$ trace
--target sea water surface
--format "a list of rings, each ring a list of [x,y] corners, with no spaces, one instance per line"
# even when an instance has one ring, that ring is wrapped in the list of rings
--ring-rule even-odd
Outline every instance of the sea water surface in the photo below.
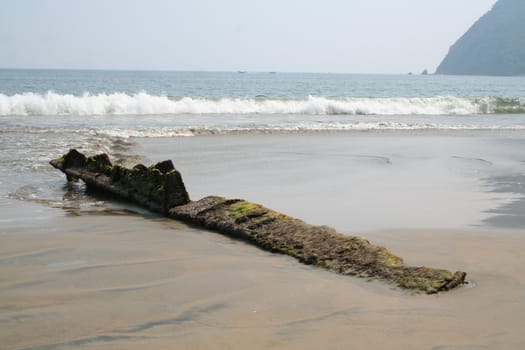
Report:
[[[353,228],[363,230],[390,227],[462,227],[492,225],[523,228],[522,205],[524,194],[522,182],[525,171],[525,77],[488,77],[319,74],[260,72],[177,72],[39,70],[0,70],[0,203],[3,208],[2,221],[17,220],[27,216],[28,207],[45,216],[60,212],[57,208],[69,207],[105,210],[107,204],[65,187],[63,178],[47,162],[74,147],[89,154],[107,151],[114,160],[127,163],[156,161],[160,156],[174,159],[196,195],[217,194],[247,197],[252,200],[289,210],[317,223],[324,217],[314,215],[328,198],[336,198],[342,209],[357,213]],[[294,163],[294,170],[281,179],[279,169]],[[305,206],[305,193],[314,196],[311,207]],[[306,173],[316,179],[315,186],[301,175]],[[332,190],[322,192],[328,180]]]
[[[524,349],[525,301],[525,152],[525,78],[255,73],[0,70],[0,348],[12,349],[286,349],[353,348],[364,349]],[[64,176],[47,163],[74,147],[88,154],[107,152],[113,160],[129,165],[172,159],[181,173],[192,199],[212,194],[249,199],[312,223],[332,226],[342,233],[360,235],[402,257],[407,265],[466,271],[469,284],[439,295],[413,295],[383,283],[334,274],[217,234],[157,216],[133,205],[87,192],[82,184],[67,184]]]

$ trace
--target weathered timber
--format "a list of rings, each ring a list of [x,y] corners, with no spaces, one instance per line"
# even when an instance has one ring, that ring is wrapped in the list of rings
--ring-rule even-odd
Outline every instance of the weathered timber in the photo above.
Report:
[[[171,161],[164,161],[150,167],[139,164],[130,169],[117,165],[113,165],[106,154],[101,154],[91,157],[87,157],[73,148],[63,157],[52,160],[50,164],[65,173],[68,181],[83,180],[90,188],[104,191],[144,206],[153,211],[167,214],[170,208],[190,202],[189,197],[180,174],[174,167]]]
[[[406,289],[421,291],[431,294],[452,289],[463,283],[466,276],[465,272],[452,272],[441,269],[405,266],[401,258],[389,252],[386,248],[374,245],[365,239],[338,233],[331,227],[310,225],[300,220],[247,201],[213,196],[206,197],[197,201],[190,201],[179,172],[175,170],[171,161],[162,162],[148,168],[143,165],[138,165],[131,169],[111,164],[106,154],[87,157],[75,150],[71,150],[67,155],[49,162],[56,168],[64,172],[69,181],[82,179],[87,185],[135,202],[167,216],[213,230],[229,236],[247,241],[263,249],[273,252],[289,255],[306,264],[318,266],[342,274],[384,280]]]

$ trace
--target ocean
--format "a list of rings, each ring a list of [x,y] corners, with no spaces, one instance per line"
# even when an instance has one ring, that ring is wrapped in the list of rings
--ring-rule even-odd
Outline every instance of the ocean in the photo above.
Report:
[[[247,148],[251,140],[273,140],[249,153],[238,155],[236,161],[241,161],[265,150],[292,148],[288,141],[301,139],[297,135],[309,135],[310,147],[291,160],[300,162],[317,160],[327,163],[324,152],[339,152],[338,158],[348,156],[354,167],[341,184],[342,188],[361,188],[360,197],[380,196],[376,203],[363,207],[348,190],[336,190],[350,209],[359,211],[359,218],[374,217],[373,212],[389,198],[397,198],[402,191],[415,195],[407,185],[411,183],[437,196],[433,189],[439,182],[452,197],[465,192],[471,193],[457,198],[463,220],[452,220],[449,226],[485,225],[487,221],[511,223],[500,218],[502,214],[513,219],[512,226],[520,225],[516,211],[504,212],[523,197],[521,181],[524,159],[521,154],[525,132],[525,77],[474,77],[452,76],[375,75],[226,72],[178,72],[47,70],[0,70],[0,179],[1,202],[8,212],[27,202],[63,207],[63,180],[48,164],[49,160],[64,153],[70,148],[78,148],[88,154],[105,152],[120,162],[148,161],[148,156],[133,147],[145,140],[161,139],[178,144],[192,144],[173,152],[152,151],[153,155],[161,153],[169,158],[204,159],[211,165],[221,147],[226,158],[231,150],[223,136],[238,135]],[[440,216],[421,213],[419,200],[406,201],[406,212],[413,212],[412,217],[381,207],[393,219],[384,221],[381,227],[443,224],[442,216],[449,212],[445,197],[434,200]],[[245,195],[268,204],[291,203],[286,209],[297,207],[290,199],[245,191],[231,185],[224,193],[233,196]],[[430,157],[429,164],[392,161],[396,154],[402,157]],[[195,185],[197,195],[207,195],[202,189],[213,191],[208,178]],[[192,152],[204,137],[211,138],[210,147],[197,154]],[[359,219],[352,229],[377,229],[374,219],[361,224]],[[296,135],[280,146],[270,135]],[[391,170],[385,171],[373,168],[378,159],[385,159]],[[312,176],[328,176],[318,171],[337,163],[311,167]],[[376,177],[376,190],[362,177],[355,177],[360,173]],[[516,179],[513,187],[496,180],[506,177]],[[301,197],[301,193],[286,193],[294,181],[282,190],[291,198]],[[180,163],[182,173],[194,170]],[[277,161],[270,155],[260,163]],[[88,201],[82,192],[74,195]],[[222,190],[221,182],[214,182],[218,190]],[[314,213],[318,208],[314,205],[309,210]],[[194,141],[181,139],[197,137]],[[372,159],[368,164],[362,159]]]
[[[452,76],[308,74],[272,72],[166,72],[43,70],[0,70],[0,349],[310,349],[329,348],[404,349],[520,349],[525,347],[525,187],[525,77],[474,77]],[[67,184],[65,176],[50,166],[49,161],[74,147],[89,155],[106,151],[113,161],[129,166],[173,159],[193,200],[209,195],[243,198],[315,224],[332,226],[342,233],[361,236],[401,256],[407,265],[436,267],[467,272],[468,285],[435,296],[415,295],[378,281],[339,275],[301,264],[290,257],[265,252],[246,243],[162,217],[100,193],[89,193],[83,184]]]

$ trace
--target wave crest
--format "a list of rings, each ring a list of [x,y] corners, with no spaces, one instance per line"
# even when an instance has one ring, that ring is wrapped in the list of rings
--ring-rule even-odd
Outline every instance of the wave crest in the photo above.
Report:
[[[229,98],[215,99],[184,97],[176,100],[165,96],[150,95],[143,91],[135,94],[118,93],[104,94],[94,94],[86,93],[80,96],[50,92],[45,94],[29,93],[10,95],[0,94],[0,115],[26,115],[30,116],[47,115],[159,115],[168,114],[172,115],[185,114],[287,114],[310,115],[334,115],[338,114],[353,115],[463,115],[503,113],[510,108],[513,112],[525,110],[525,102],[519,99],[483,98],[479,99],[448,96],[443,97],[397,98],[332,98],[311,96],[304,99]]]

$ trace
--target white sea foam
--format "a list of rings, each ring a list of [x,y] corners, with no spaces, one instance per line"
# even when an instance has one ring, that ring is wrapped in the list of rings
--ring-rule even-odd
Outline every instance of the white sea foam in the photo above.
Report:
[[[131,95],[123,93],[101,94],[85,94],[81,96],[49,92],[45,94],[29,93],[10,95],[0,94],[0,115],[25,115],[29,116],[64,115],[144,115],[215,114],[283,114],[312,115],[465,115],[492,113],[491,98],[479,99],[455,97],[451,96],[423,98],[331,98],[310,96],[304,99],[269,99],[229,98],[215,99],[186,97],[178,99],[172,99],[166,96],[157,96],[142,92]]]
[[[301,123],[294,125],[264,125],[248,127],[201,127],[179,128],[171,128],[167,127],[159,128],[125,129],[111,129],[101,130],[99,134],[120,138],[130,138],[134,137],[145,138],[178,137],[185,137],[201,135],[244,134],[269,134],[303,132],[322,132],[355,131],[359,132],[366,131],[454,131],[521,131],[525,130],[525,126],[505,126],[493,125],[484,127],[468,125],[455,125],[457,126],[434,124],[430,123],[424,124],[416,124],[396,122],[373,122],[345,123],[330,122],[317,124],[307,123]]]

